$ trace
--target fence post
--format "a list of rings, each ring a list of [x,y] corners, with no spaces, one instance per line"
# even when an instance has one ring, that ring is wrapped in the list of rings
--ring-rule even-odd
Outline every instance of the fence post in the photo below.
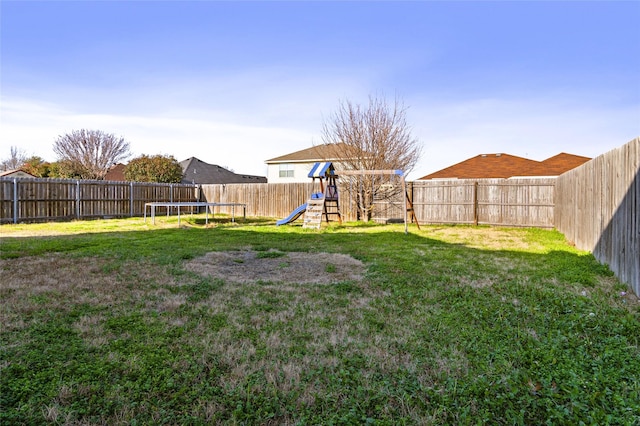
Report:
[[[76,180],[76,219],[80,219],[80,181],[78,180]]]
[[[168,184],[170,185],[170,202],[173,202],[173,185],[172,183]]]
[[[130,182],[130,217],[133,217],[134,215],[134,194],[133,196],[134,191],[133,182]]]
[[[405,180],[404,175],[400,175],[401,182],[403,195],[404,199],[404,222],[405,234],[408,234],[408,222],[407,224],[408,216],[408,194]]]
[[[13,198],[13,223],[16,224],[18,223],[19,208],[18,205],[19,200],[18,199],[18,183],[16,178],[14,178],[13,181],[13,193],[14,191]]]
[[[475,181],[474,184],[473,194],[474,214],[474,225],[478,226],[479,217],[478,219],[479,214],[478,201],[478,181]]]

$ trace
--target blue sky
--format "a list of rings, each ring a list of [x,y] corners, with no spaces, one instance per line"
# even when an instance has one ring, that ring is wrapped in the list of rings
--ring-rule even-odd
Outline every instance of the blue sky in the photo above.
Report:
[[[453,2],[368,2],[64,1],[0,1],[0,158],[8,157],[11,145],[50,161],[56,160],[51,147],[57,136],[79,128],[97,129],[126,138],[135,154],[168,154],[182,160],[192,156],[244,173],[266,175],[265,160],[321,143],[322,122],[333,113],[341,99],[365,104],[369,95],[399,96],[408,108],[407,119],[423,148],[423,157],[409,177],[416,178],[482,153],[504,152],[541,161],[562,151],[594,157],[640,136],[640,2],[467,1]]]

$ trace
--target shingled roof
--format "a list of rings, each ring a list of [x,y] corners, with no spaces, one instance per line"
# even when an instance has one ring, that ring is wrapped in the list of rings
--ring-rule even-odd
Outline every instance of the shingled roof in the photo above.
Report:
[[[565,153],[561,153],[555,156],[554,156],[542,161],[544,168],[552,175],[559,175],[567,171],[577,167],[592,159],[588,157],[581,156]]]
[[[107,172],[104,177],[104,181],[125,181],[124,170],[125,172],[126,166],[121,163],[117,163],[112,166]]]
[[[182,183],[211,184],[246,183],[267,183],[266,177],[260,176],[237,174],[229,170],[222,167],[204,162],[194,157],[188,159],[180,162],[183,172],[183,176]]]
[[[24,170],[20,169],[12,169],[14,170],[10,170],[0,171],[0,177],[20,177],[34,178],[38,177]]]
[[[482,154],[422,177],[420,180],[435,179],[474,179],[497,178],[506,178],[518,176],[557,176],[590,160],[590,158],[565,153],[561,153],[542,162],[502,153]]]
[[[323,144],[270,159],[265,161],[267,164],[272,163],[316,162],[317,161],[337,161],[349,157],[347,155],[349,148],[346,144],[342,143],[336,144]]]

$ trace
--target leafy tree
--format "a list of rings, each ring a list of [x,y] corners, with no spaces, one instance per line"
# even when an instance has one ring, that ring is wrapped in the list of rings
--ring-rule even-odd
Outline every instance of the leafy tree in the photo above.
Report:
[[[49,165],[49,172],[48,177],[51,178],[76,179],[82,179],[84,170],[78,163],[72,161],[66,160],[59,160],[61,161],[54,162]]]
[[[103,179],[108,170],[111,165],[129,157],[129,144],[122,138],[104,132],[99,130],[90,130],[80,129],[59,137],[54,143],[53,150],[59,156],[61,160],[74,163],[74,169],[80,171],[80,177],[86,179]]]
[[[0,170],[4,171],[9,170],[15,170],[20,168],[24,163],[27,158],[25,152],[21,149],[15,146],[10,146],[10,156],[0,162]]]
[[[26,159],[21,167],[25,171],[35,176],[40,177],[49,177],[49,174],[51,165],[38,156],[33,156]]]
[[[125,179],[129,181],[148,182],[173,183],[177,183],[181,182],[183,174],[182,168],[177,160],[172,156],[155,155],[153,156],[142,155],[130,161],[126,166],[124,172]]]
[[[407,109],[402,101],[397,98],[391,103],[380,97],[370,95],[368,105],[362,106],[348,100],[340,101],[336,112],[323,122],[322,139],[325,144],[331,144],[335,147],[340,147],[340,167],[349,170],[402,170],[405,174],[411,171],[421,156],[421,144],[411,133],[411,129],[406,120]],[[357,202],[360,219],[370,220],[374,199],[384,193],[387,198],[395,195],[382,185],[383,177],[374,175],[363,175],[356,178],[356,184],[348,186],[349,195]]]

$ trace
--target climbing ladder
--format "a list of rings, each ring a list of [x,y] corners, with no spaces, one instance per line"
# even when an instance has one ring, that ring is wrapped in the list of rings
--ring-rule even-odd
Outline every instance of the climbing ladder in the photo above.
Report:
[[[332,169],[332,173],[328,175],[327,180],[327,185],[324,191],[324,207],[323,212],[325,219],[327,223],[333,220],[332,218],[337,218],[338,223],[342,223],[342,220],[339,208],[339,203],[338,190],[336,182],[337,177]]]
[[[307,208],[305,212],[303,227],[310,228],[319,229],[324,216],[327,223],[337,217],[337,222],[343,223],[339,209],[339,201],[335,170],[331,162],[322,162],[320,163],[315,163],[308,176],[312,178],[314,183],[318,178],[321,192],[313,195],[307,202]],[[322,182],[326,179],[326,188]]]

